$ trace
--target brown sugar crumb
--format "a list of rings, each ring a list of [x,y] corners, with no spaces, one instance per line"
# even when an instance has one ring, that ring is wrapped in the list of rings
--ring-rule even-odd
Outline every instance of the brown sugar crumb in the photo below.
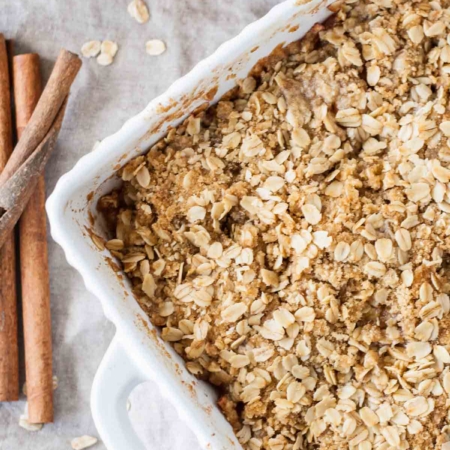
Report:
[[[221,388],[220,405],[246,450],[333,450],[450,449],[449,405],[450,387],[449,291],[450,207],[450,37],[450,0],[346,0],[333,19],[275,57],[265,59],[235,90],[211,109],[196,112],[145,154],[129,162],[120,172],[124,187],[101,200],[115,232],[106,246],[120,260],[145,311],[186,362],[187,370]]]

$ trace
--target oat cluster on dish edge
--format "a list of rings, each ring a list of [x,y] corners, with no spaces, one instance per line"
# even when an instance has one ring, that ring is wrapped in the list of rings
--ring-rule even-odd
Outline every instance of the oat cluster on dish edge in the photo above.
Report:
[[[450,1],[347,0],[327,23],[315,26],[304,39],[273,54],[216,105],[194,114],[141,157],[131,160],[120,172],[124,187],[104,197],[99,204],[113,227],[113,238],[105,244],[121,262],[153,324],[161,327],[161,335],[185,359],[188,371],[220,388],[219,404],[245,449],[295,450],[304,449],[339,450],[450,449],[450,306],[448,281],[450,238]]]

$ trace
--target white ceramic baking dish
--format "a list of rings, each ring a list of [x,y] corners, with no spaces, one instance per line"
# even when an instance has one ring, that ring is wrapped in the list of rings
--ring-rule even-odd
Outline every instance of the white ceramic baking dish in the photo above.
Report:
[[[241,448],[231,428],[215,404],[216,396],[210,386],[197,380],[187,372],[181,359],[168,344],[161,340],[156,329],[152,326],[134,298],[126,278],[120,274],[108,251],[101,251],[93,244],[92,233],[105,237],[104,224],[96,211],[96,204],[99,198],[120,183],[114,172],[126,162],[144,152],[164,135],[169,127],[176,127],[192,111],[205,102],[213,103],[235,85],[237,79],[244,78],[257,61],[271,53],[276,46],[289,43],[300,38],[316,23],[324,21],[331,13],[327,8],[333,0],[314,0],[302,5],[305,1],[288,0],[275,7],[264,17],[245,28],[237,37],[224,44],[211,56],[197,65],[192,71],[172,85],[165,94],[153,100],[145,110],[125,123],[117,133],[103,140],[93,152],[83,157],[70,172],[61,177],[47,204],[53,239],[63,247],[68,261],[82,276],[88,290],[100,299],[105,315],[116,325],[116,334],[99,368],[94,381],[91,398],[92,413],[101,438],[109,450],[136,450],[144,448],[132,428],[126,409],[127,397],[134,387],[147,380],[155,380],[163,394],[176,408],[181,418],[189,424],[203,448],[220,450]]]

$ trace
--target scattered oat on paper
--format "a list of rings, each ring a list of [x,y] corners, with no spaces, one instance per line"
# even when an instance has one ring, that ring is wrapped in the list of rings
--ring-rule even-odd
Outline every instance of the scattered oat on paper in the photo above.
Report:
[[[154,56],[160,55],[165,52],[166,48],[166,47],[165,43],[161,40],[157,39],[154,39],[147,41],[145,45],[147,54]]]
[[[314,26],[304,39],[274,56],[210,109],[197,112],[150,149],[149,153],[133,159],[119,171],[124,187],[100,199],[100,205],[115,232],[105,246],[119,259],[152,323],[161,328],[161,335],[183,357],[190,372],[220,387],[219,405],[246,450],[372,450],[448,450],[450,446],[450,285],[448,275],[450,244],[450,2],[442,1],[346,0],[332,22]]]
[[[44,424],[33,424],[29,423],[28,418],[26,415],[21,415],[19,419],[19,426],[27,430],[28,431],[39,431],[42,429],[43,425]]]
[[[43,424],[31,424],[28,420],[28,402],[25,402],[24,414],[20,415],[19,422],[19,426],[27,430],[28,431],[39,431],[43,428]]]
[[[71,444],[72,449],[75,450],[81,450],[94,446],[98,441],[98,439],[94,437],[86,435],[84,435],[79,437],[72,439]]]
[[[101,43],[101,50],[100,54],[97,58],[97,61],[99,65],[106,66],[112,64],[113,61],[116,54],[118,50],[118,44],[112,41],[106,40]]]
[[[113,57],[110,54],[102,53],[97,57],[97,62],[99,65],[106,66],[110,65],[113,61]]]
[[[82,55],[87,58],[95,57],[100,53],[101,49],[101,42],[97,40],[87,41],[82,47],[81,50]]]
[[[137,22],[141,24],[146,23],[149,19],[149,12],[148,8],[146,4],[143,0],[132,0],[134,1],[130,2],[127,9],[130,16],[134,18]]]
[[[112,56],[113,57],[115,56],[118,50],[118,46],[117,43],[114,42],[109,40],[106,40],[101,43],[101,53],[108,54]]]

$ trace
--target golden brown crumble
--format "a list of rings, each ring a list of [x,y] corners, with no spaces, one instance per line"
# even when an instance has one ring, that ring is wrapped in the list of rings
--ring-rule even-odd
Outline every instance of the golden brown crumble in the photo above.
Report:
[[[114,237],[106,245],[121,262],[153,324],[162,327],[161,334],[186,361],[188,371],[222,388],[219,403],[245,449],[295,450],[304,449],[339,450],[450,449],[449,405],[450,391],[450,308],[448,276],[450,240],[450,104],[450,1],[347,0],[328,26],[318,26],[269,67],[263,65],[216,105],[189,118],[146,154],[134,159],[120,171],[124,187],[100,200],[114,226]]]

